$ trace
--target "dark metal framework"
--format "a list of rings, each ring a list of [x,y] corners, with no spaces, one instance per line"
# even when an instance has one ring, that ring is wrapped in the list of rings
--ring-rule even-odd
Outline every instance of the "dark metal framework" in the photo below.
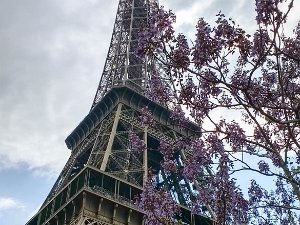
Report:
[[[114,86],[125,85],[123,84],[129,85],[136,90],[140,92],[145,90],[147,81],[147,69],[148,63],[146,59],[142,59],[136,56],[134,52],[138,42],[138,32],[147,24],[147,20],[150,12],[150,5],[157,3],[157,0],[120,0],[113,30],[111,41],[103,71],[97,90],[93,103],[92,108],[96,105],[107,92]]]
[[[163,156],[158,150],[159,143],[163,141],[171,145],[182,137],[191,137],[200,135],[200,128],[191,123],[185,128],[179,127],[170,117],[170,111],[163,106],[152,101],[126,86],[119,86],[111,89],[66,139],[66,143],[72,152],[68,161],[52,189],[48,197],[39,211],[26,225],[110,225],[114,224],[125,225],[129,224],[136,225],[143,225],[143,214],[133,203],[135,198],[141,193],[147,176],[148,168],[152,168],[156,173],[158,184],[166,186],[181,206],[182,214],[178,218],[183,224],[212,225],[212,221],[206,217],[191,213],[187,208],[193,191],[191,185],[184,179],[180,173],[167,173],[159,166]],[[153,117],[156,123],[153,127],[143,126],[139,121],[140,109],[145,106],[153,113]],[[129,132],[137,134],[146,144],[146,149],[142,152],[138,152],[131,149],[128,139]],[[190,154],[187,149],[180,149],[174,160],[179,168],[182,166],[182,160]]]
[[[156,103],[126,86],[119,86],[112,89],[105,96],[92,110],[73,132],[69,136],[66,140],[66,144],[72,151],[71,155],[45,202],[49,201],[63,186],[86,165],[105,171],[131,183],[142,187],[147,176],[147,172],[150,167],[160,172],[160,163],[162,156],[158,151],[158,146],[161,141],[173,145],[176,141],[182,137],[191,137],[196,135],[200,135],[200,128],[191,123],[188,129],[184,129],[177,126],[170,118],[170,111],[163,106]],[[130,150],[128,135],[132,132],[136,134],[146,143],[147,150],[143,154],[139,152]],[[146,127],[141,124],[139,118],[141,108],[147,106],[152,113],[157,125],[151,127]],[[186,150],[182,150],[181,155],[177,155],[176,162],[180,168],[183,159],[189,154]],[[182,196],[181,192],[187,192],[180,190],[178,184],[182,178],[176,182],[170,181],[176,188],[177,196]],[[189,185],[185,183],[185,188],[189,189]],[[182,200],[180,203],[186,205],[187,203]],[[173,175],[172,179],[176,178]]]
[[[148,83],[154,71],[159,74],[160,79],[169,90],[172,96],[176,96],[176,90],[172,78],[165,72],[164,65],[155,60],[146,57],[142,59],[135,55],[135,50],[138,43],[139,34],[146,25],[147,27],[148,18],[153,8],[158,7],[158,0],[120,0],[119,3],[111,40],[103,71],[92,105],[91,109],[108,93],[111,88],[118,86],[128,86],[138,92],[144,94],[148,86]]]
[[[159,71],[161,80],[172,90],[174,82],[163,72],[162,65],[147,59],[141,59],[134,55],[134,49],[137,45],[138,33],[142,26],[146,25],[151,8],[157,4],[157,0],[120,0],[111,41],[103,72],[90,112],[68,137],[65,142],[71,151],[71,155],[38,213],[29,221],[26,225],[109,225],[113,224],[124,225],[138,225],[143,224],[143,214],[133,203],[135,197],[141,193],[147,178],[148,169],[152,168],[155,172],[158,184],[167,187],[173,196],[182,207],[182,214],[177,218],[185,224],[193,224],[197,225],[212,224],[211,220],[205,217],[193,214],[187,208],[193,195],[192,185],[186,181],[180,173],[168,173],[161,168],[160,163],[163,157],[158,148],[160,141],[172,145],[182,137],[189,138],[200,135],[200,128],[191,122],[186,128],[179,127],[170,117],[170,113],[166,104],[154,102],[145,96],[147,85],[150,79],[152,70]],[[139,119],[142,107],[146,107],[152,112],[155,126],[144,126]],[[145,144],[145,151],[137,151],[131,148],[129,137],[130,132],[136,134]],[[173,160],[180,171],[182,163],[190,154],[188,149],[179,149]]]

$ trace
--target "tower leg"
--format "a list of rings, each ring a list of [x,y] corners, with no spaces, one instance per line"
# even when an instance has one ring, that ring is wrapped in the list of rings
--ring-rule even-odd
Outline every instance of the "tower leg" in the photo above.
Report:
[[[120,118],[122,106],[124,104],[120,103],[119,102],[115,116],[113,125],[109,140],[104,156],[100,169],[100,170],[105,171],[109,157],[109,156],[111,153],[114,137],[115,137],[117,128],[118,122]]]

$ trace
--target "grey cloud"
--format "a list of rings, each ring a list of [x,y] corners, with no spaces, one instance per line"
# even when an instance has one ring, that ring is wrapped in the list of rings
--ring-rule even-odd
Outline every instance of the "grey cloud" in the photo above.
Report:
[[[62,2],[57,0],[33,1],[6,0],[1,2],[0,15],[0,144],[0,169],[16,166],[21,163],[26,164],[29,169],[40,168],[58,172],[64,163],[69,152],[64,145],[64,139],[83,118],[88,111],[98,84],[110,39],[117,5],[117,1],[67,1]]]
[[[227,18],[231,18],[239,25],[249,33],[253,33],[255,29],[256,24],[255,17],[255,0],[213,0],[204,2],[202,1],[184,1],[180,0],[170,1],[164,0],[163,3],[168,8],[174,9],[175,13],[183,12],[190,12],[189,16],[197,18],[203,17],[207,21],[213,26],[216,19],[216,15],[221,11]],[[191,31],[194,32],[196,23],[194,19],[194,21],[185,20],[178,28],[179,32],[188,33],[191,37]]]
[[[171,9],[175,11],[182,10],[184,10],[192,6],[196,1],[194,0],[171,0],[173,1],[165,0],[161,0],[160,3],[165,6],[169,9]]]
[[[225,14],[228,16],[232,16],[232,12],[236,10],[234,9],[240,4],[241,0],[232,0],[228,1],[229,0],[215,0],[208,6],[205,11],[205,15],[211,17],[211,16],[215,16],[220,10]]]
[[[213,17],[220,11],[228,17],[230,17],[238,23],[242,23],[246,22],[251,23],[255,23],[255,1],[253,0],[249,1],[249,0],[215,0],[206,8],[205,12],[204,17]]]

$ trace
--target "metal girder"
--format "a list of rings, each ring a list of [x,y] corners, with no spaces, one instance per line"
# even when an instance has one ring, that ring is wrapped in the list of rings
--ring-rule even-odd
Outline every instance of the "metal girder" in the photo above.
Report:
[[[76,163],[80,161],[80,157],[83,153],[96,144],[97,137],[101,134],[104,135],[107,130],[109,127],[112,121],[112,116],[108,116],[108,117],[99,123],[91,132],[82,142],[82,143],[77,146],[72,153],[59,176],[51,190],[42,206],[52,199],[59,190],[64,187],[64,185],[68,182],[71,177],[72,179],[72,173],[71,173],[74,168],[76,164]],[[114,112],[110,113],[114,115]],[[91,154],[90,157],[91,159]]]
[[[101,221],[98,220],[94,218],[89,218],[85,216],[81,216],[77,218],[68,225],[113,225],[112,223],[108,223]]]
[[[126,193],[134,189],[141,190],[147,178],[147,172],[150,167],[157,170],[156,175],[160,182],[170,190],[180,204],[187,206],[190,200],[187,194],[191,195],[191,188],[179,172],[166,172],[160,165],[160,161],[164,158],[158,150],[159,142],[164,142],[172,146],[182,137],[191,133],[197,135],[198,128],[194,131],[189,129],[183,131],[170,120],[170,107],[168,103],[159,103],[151,100],[145,96],[147,85],[154,71],[169,90],[174,91],[171,95],[176,96],[176,91],[172,78],[166,73],[163,65],[153,60],[138,58],[134,53],[138,39],[138,34],[143,26],[147,24],[153,5],[157,4],[157,0],[119,0],[119,3],[112,36],[105,64],[92,106],[90,113],[79,125],[66,140],[67,146],[72,150],[71,155],[40,210],[28,225],[94,225],[131,224],[130,219],[133,198],[130,197],[130,201],[125,201],[128,197]],[[102,202],[107,197],[113,199],[114,210],[113,217],[101,220],[99,216],[103,214],[100,202],[97,213],[95,209],[95,198],[87,200],[85,191],[82,195],[82,202],[79,194],[82,189],[101,195]],[[150,107],[155,118],[155,126],[144,126],[139,119],[142,106]],[[129,138],[130,132],[136,135],[145,143],[145,149],[138,151],[131,149]],[[130,211],[126,222],[121,223],[114,220],[118,204]],[[173,159],[179,171],[182,167],[182,162],[190,153],[186,150],[180,150],[180,154],[176,154]],[[96,171],[97,176],[91,179],[92,172],[84,173],[88,170]],[[85,214],[85,207],[89,208],[91,214]],[[101,187],[97,186],[100,178],[102,178]],[[106,182],[102,182],[105,176]],[[107,195],[103,196],[104,190]],[[120,212],[124,213],[124,208]],[[91,186],[92,182],[96,182]]]
[[[100,169],[104,171],[105,171],[109,156],[110,156],[112,148],[113,141],[116,133],[117,127],[119,120],[121,112],[122,105],[121,102],[118,106],[114,120],[113,126],[111,131],[108,143],[106,150],[104,154],[104,156]]]
[[[143,58],[143,59],[135,55],[135,50],[138,43],[139,33],[143,27],[147,26],[149,16],[153,7],[158,7],[158,0],[120,0],[119,3],[110,44],[102,74],[93,102],[91,109],[93,108],[112,87],[126,85],[140,93],[145,93],[148,82],[151,78],[151,71],[157,70],[160,75],[161,79],[169,89],[174,91],[176,93],[172,78],[164,72],[164,66],[160,63],[151,59]]]

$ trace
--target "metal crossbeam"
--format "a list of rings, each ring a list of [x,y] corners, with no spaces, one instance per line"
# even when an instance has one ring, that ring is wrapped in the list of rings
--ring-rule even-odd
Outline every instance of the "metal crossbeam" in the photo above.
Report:
[[[138,42],[138,34],[147,23],[152,9],[158,6],[157,0],[119,0],[118,8],[111,40],[104,68],[90,112],[66,140],[67,146],[72,150],[71,155],[60,175],[38,213],[29,221],[27,225],[122,225],[130,224],[137,225],[143,224],[143,214],[133,204],[135,196],[139,196],[147,178],[148,169],[152,168],[159,182],[167,188],[182,207],[187,206],[191,200],[192,193],[191,186],[178,171],[182,169],[182,161],[192,153],[185,149],[180,149],[180,154],[174,154],[174,162],[178,170],[169,172],[159,165],[164,156],[159,151],[159,143],[163,141],[173,147],[178,139],[192,135],[199,135],[198,128],[191,124],[191,129],[180,128],[170,120],[169,102],[155,102],[145,96],[152,74],[159,74],[159,78],[172,93],[171,95],[176,96],[176,91],[171,76],[164,72],[164,66],[153,59],[141,58],[137,57],[134,52]],[[150,126],[143,125],[139,119],[142,114],[141,109],[145,106],[149,107],[156,125]],[[133,149],[129,140],[130,132],[136,135],[145,143],[145,148],[140,151]],[[187,208],[182,210],[182,219],[186,220],[185,224],[189,224],[193,221],[188,219],[194,216]],[[208,220],[201,217],[199,225]]]

